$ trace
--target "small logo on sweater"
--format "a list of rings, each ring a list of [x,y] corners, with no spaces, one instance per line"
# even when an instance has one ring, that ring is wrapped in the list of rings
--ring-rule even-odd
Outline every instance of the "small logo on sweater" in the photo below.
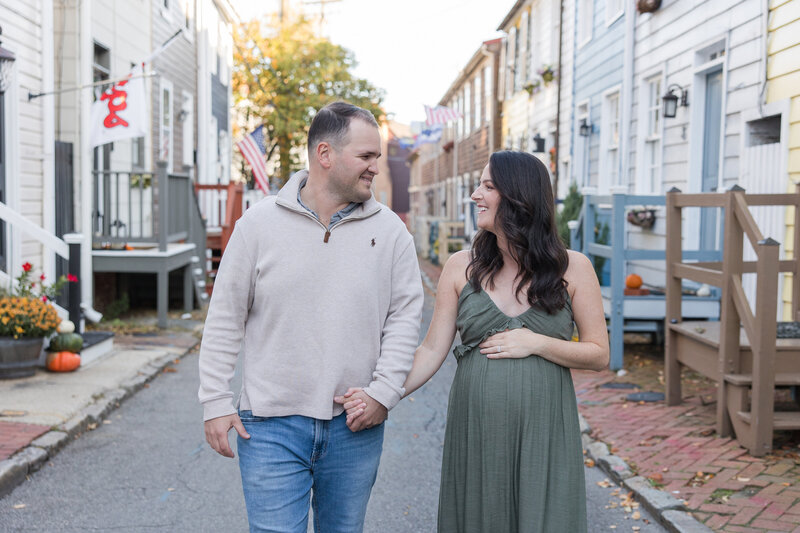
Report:
[[[376,241],[375,238],[372,238],[371,241],[371,247],[374,247],[376,245]]]

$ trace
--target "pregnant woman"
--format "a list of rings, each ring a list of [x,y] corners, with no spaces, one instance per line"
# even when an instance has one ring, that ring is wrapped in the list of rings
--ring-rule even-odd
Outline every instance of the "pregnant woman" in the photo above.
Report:
[[[608,366],[608,339],[598,280],[590,261],[582,254],[567,250],[556,233],[552,188],[546,168],[535,156],[521,152],[501,151],[493,154],[471,199],[477,204],[479,231],[470,250],[455,254],[447,261],[439,281],[434,313],[427,336],[416,352],[413,367],[405,382],[406,396],[420,387],[442,366],[458,329],[462,343],[453,349],[458,365],[450,393],[444,447],[439,504],[438,529],[440,533],[490,533],[579,532],[587,530],[583,459],[576,401],[570,368],[599,370]],[[352,422],[363,410],[362,391],[350,390],[344,403]],[[573,322],[577,327],[580,341],[572,342]]]

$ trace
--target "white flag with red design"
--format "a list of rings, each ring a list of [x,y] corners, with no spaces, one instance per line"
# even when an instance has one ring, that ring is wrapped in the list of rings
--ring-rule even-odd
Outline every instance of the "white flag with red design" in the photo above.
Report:
[[[146,92],[144,78],[142,74],[142,67],[136,66],[131,72],[127,80],[115,83],[102,92],[99,98],[92,104],[91,115],[91,146],[94,147],[123,139],[141,137],[147,134]]]
[[[440,106],[432,107],[425,105],[426,119],[426,123],[428,126],[443,125],[456,120],[462,116],[460,112],[451,108],[444,106]]]

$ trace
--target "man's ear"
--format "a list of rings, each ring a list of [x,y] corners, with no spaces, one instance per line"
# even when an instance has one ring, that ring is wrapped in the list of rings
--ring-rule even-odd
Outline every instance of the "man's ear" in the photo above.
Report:
[[[329,169],[332,165],[331,159],[332,147],[328,142],[322,141],[317,145],[316,150],[316,156],[319,163],[322,168]]]

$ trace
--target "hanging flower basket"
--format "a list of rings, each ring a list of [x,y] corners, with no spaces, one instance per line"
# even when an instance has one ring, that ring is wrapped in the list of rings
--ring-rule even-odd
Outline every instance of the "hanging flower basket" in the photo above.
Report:
[[[627,212],[627,221],[632,224],[646,229],[650,229],[654,226],[656,219],[656,213],[654,209],[635,209]]]
[[[541,80],[534,80],[536,81],[531,81],[524,85],[523,89],[527,91],[529,95],[533,96],[531,95],[538,93],[541,89]]]
[[[554,68],[550,65],[546,65],[537,71],[537,72],[540,77],[545,84],[549,84],[555,79],[556,75]]]

